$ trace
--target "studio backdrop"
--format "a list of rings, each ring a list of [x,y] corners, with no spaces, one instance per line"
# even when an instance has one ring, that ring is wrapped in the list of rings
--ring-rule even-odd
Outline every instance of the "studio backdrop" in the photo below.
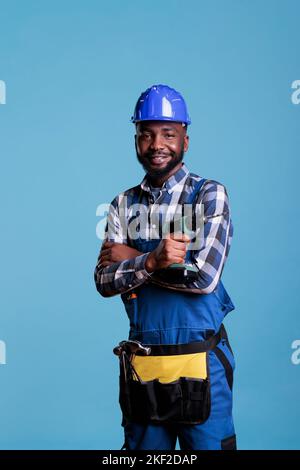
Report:
[[[234,416],[239,449],[299,449],[300,330],[299,309],[299,199],[300,97],[299,26],[300,4],[295,0],[161,1],[58,1],[0,1],[0,105],[1,208],[0,325],[0,449],[119,449],[123,443],[118,394],[118,360],[112,353],[113,347],[128,335],[128,321],[119,295],[106,300],[96,292],[93,273],[101,243],[99,232],[106,213],[100,209],[122,191],[141,182],[144,173],[136,158],[134,143],[134,127],[130,120],[137,98],[143,90],[155,83],[167,84],[183,93],[193,122],[189,129],[190,147],[183,160],[192,172],[222,182],[227,188],[231,207],[234,234],[230,253],[223,274],[223,280],[236,308],[224,319],[236,360],[234,391]]]

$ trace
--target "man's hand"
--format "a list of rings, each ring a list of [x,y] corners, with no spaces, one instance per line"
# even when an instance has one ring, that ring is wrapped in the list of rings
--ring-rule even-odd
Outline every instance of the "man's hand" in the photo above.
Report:
[[[185,259],[186,251],[186,246],[191,240],[184,234],[180,233],[170,234],[169,238],[163,239],[155,250],[152,251],[148,256],[146,260],[145,267],[148,272],[152,272],[159,269],[167,268],[170,264],[177,263],[184,263]]]
[[[101,267],[111,266],[113,263],[123,261],[127,259],[131,259],[143,254],[137,250],[128,246],[129,245],[118,243],[105,241],[103,244],[101,249],[99,262]]]

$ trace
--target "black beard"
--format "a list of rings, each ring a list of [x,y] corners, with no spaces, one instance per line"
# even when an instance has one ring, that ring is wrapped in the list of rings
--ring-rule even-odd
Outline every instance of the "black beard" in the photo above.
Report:
[[[160,177],[164,176],[170,172],[172,170],[181,162],[182,162],[184,155],[184,145],[183,143],[180,153],[170,152],[170,154],[172,158],[165,168],[161,169],[157,169],[157,170],[149,168],[147,165],[148,161],[147,159],[152,156],[154,152],[149,152],[145,154],[141,159],[141,157],[136,148],[136,155],[139,162],[143,167],[145,171],[149,176],[154,177]]]

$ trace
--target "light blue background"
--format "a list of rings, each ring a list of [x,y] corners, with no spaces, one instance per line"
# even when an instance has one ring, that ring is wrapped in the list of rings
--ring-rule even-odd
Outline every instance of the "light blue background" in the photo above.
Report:
[[[0,448],[8,449],[119,449],[123,442],[118,403],[118,362],[111,352],[116,343],[127,336],[128,324],[119,298],[103,299],[94,289],[93,272],[101,242],[96,237],[96,207],[142,179],[143,172],[136,160],[133,142],[134,128],[129,120],[140,92],[154,83],[164,83],[179,89],[186,99],[192,119],[190,148],[184,160],[192,172],[224,182],[229,193],[235,232],[231,252],[222,278],[237,308],[225,321],[237,360],[234,412],[239,449],[300,449],[299,410],[300,367],[291,363],[291,341],[300,338],[299,309],[299,207],[298,202],[300,125],[300,107],[291,103],[291,83],[300,77],[299,49],[300,41],[300,2],[289,0],[152,1],[25,1],[0,2],[0,78],[7,84],[7,104],[0,107],[1,196],[1,256],[0,339],[7,343],[7,365],[0,365]]]

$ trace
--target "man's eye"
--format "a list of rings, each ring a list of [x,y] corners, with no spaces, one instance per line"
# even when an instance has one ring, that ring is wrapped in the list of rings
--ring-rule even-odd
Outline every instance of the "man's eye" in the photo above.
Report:
[[[166,134],[167,139],[168,138],[172,138],[175,137],[174,134]]]

